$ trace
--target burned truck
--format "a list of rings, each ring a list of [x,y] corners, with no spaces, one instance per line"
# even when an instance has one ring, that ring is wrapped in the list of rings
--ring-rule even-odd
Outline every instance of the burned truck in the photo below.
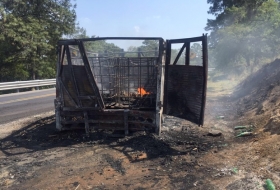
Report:
[[[160,134],[163,114],[170,115],[190,121],[198,125],[203,125],[206,94],[208,58],[207,47],[207,35],[203,35],[198,37],[190,38],[165,40],[161,38],[151,37],[147,38],[137,37],[115,37],[59,40],[58,45],[58,51],[56,86],[55,112],[56,120],[56,128],[59,130],[65,130],[80,127],[84,127],[87,134],[92,130],[113,130],[122,131],[126,135],[133,131],[139,131],[143,130]],[[154,41],[155,48],[142,50],[139,48],[135,51],[126,51],[112,52],[108,51],[100,52],[94,52],[91,47],[101,41],[128,42]],[[198,43],[200,48],[200,53],[194,53],[191,48],[193,43]]]

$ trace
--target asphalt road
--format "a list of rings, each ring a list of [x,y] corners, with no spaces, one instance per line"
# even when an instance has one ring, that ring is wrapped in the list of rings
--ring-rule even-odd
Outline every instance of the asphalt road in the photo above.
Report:
[[[34,91],[24,92],[10,94],[0,95],[0,125],[11,121],[30,116],[54,110],[55,88],[50,89]]]

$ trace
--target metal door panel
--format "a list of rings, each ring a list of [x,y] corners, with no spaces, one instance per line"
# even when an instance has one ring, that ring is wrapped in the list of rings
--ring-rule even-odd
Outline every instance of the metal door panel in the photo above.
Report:
[[[207,74],[208,61],[207,48],[207,35],[199,37],[193,38],[171,40],[167,40],[166,53],[165,78],[163,113],[185,119],[195,123],[199,125],[203,125],[204,119],[205,102],[206,98]],[[200,41],[202,42],[202,66],[197,66],[189,65],[190,61],[190,42],[198,42]],[[171,63],[171,44],[175,44],[178,43],[184,43],[178,55],[173,63]],[[184,50],[188,53],[185,54],[185,65],[176,65],[178,58]]]

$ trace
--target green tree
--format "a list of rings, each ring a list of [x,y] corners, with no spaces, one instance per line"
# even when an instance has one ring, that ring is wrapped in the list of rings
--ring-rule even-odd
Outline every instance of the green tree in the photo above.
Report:
[[[138,57],[138,53],[136,52],[138,52],[138,48],[135,46],[130,46],[126,49],[128,50],[126,51],[130,53],[125,53],[125,57]]]
[[[121,53],[122,51],[122,49],[113,43],[109,43],[105,41],[107,40],[97,40],[95,41],[85,42],[85,47],[86,45],[87,51],[88,51],[96,53],[99,53],[100,56],[112,56],[110,55],[118,56],[117,54]],[[99,37],[92,36],[92,38],[97,38]]]
[[[82,27],[80,27],[78,23],[75,25],[75,28],[73,32],[73,33],[70,34],[65,37],[67,39],[78,39],[89,38],[89,36],[87,36],[86,31],[86,29]]]
[[[143,52],[144,56],[145,56],[149,57],[147,56],[153,57],[158,55],[159,43],[159,41],[157,40],[144,40],[142,43],[143,45],[139,47],[141,52]]]
[[[215,15],[217,18],[208,21],[206,29],[211,31],[209,47],[215,52],[215,59],[219,68],[232,69],[239,69],[241,66],[245,70],[252,72],[254,68],[260,65],[264,59],[273,59],[279,55],[279,45],[280,29],[280,5],[279,1],[269,0],[250,0],[246,1],[234,0],[208,0],[208,3],[212,4],[209,10],[209,13]]]
[[[199,43],[192,43],[191,47],[190,48],[190,64],[193,65],[198,65],[202,66],[202,45]]]
[[[0,54],[1,66],[0,65],[1,76],[0,81],[15,80],[20,80],[55,77],[55,73],[56,53],[55,55],[57,41],[64,35],[72,33],[74,31],[76,15],[74,10],[75,6],[71,4],[70,0],[2,0],[0,4]],[[5,73],[2,75],[2,70]]]

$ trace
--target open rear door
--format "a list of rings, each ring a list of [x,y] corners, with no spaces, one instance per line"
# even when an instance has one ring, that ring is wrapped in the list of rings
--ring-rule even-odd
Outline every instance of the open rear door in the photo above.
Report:
[[[166,40],[166,60],[165,71],[164,94],[163,113],[165,114],[174,116],[188,120],[199,125],[203,125],[204,119],[204,114],[206,98],[207,75],[208,69],[207,34],[200,37],[181,39]]]

